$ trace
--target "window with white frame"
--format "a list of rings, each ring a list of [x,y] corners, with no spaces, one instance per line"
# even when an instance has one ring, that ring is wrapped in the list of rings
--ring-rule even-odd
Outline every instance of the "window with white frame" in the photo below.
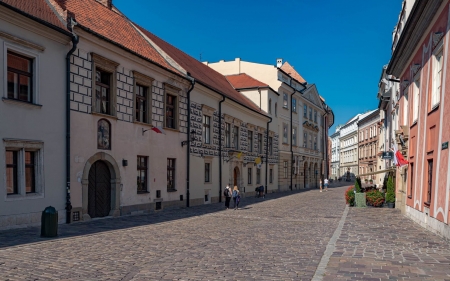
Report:
[[[433,61],[432,59],[433,67],[432,65],[433,73],[432,92],[431,103],[431,107],[434,108],[440,101],[440,97],[442,82],[442,75],[443,55],[442,46],[438,50],[433,56]]]
[[[151,92],[152,87],[153,79],[147,76],[136,71],[133,71],[134,80],[135,96],[134,121],[139,122],[151,124],[152,118],[152,90]]]
[[[4,139],[5,147],[5,154],[6,180],[6,190],[7,196],[17,198],[30,196],[43,195],[44,180],[43,167],[43,142]]]
[[[7,53],[7,98],[10,99],[17,100],[25,102],[34,103],[33,92],[33,78],[34,74],[33,67],[33,63],[34,59],[8,50]]]
[[[116,69],[119,64],[113,61],[94,53],[91,54],[94,67],[93,66],[95,78],[92,82],[93,89],[95,89],[95,93],[92,100],[93,104],[93,111],[99,113],[109,115],[116,116],[116,102],[117,98],[116,83]]]
[[[211,117],[207,115],[203,115],[203,139],[205,144],[209,144],[210,142],[210,121]]]
[[[418,79],[414,81],[413,90],[413,96],[414,94],[413,101],[413,107],[414,105],[413,112],[413,122],[417,121],[418,117],[419,102],[420,94],[420,80]]]

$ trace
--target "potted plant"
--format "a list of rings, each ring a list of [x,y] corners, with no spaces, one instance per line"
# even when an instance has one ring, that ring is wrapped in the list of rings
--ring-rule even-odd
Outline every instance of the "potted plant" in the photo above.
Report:
[[[367,178],[364,180],[367,185],[368,180]]]
[[[387,184],[387,188],[385,200],[389,208],[394,208],[395,206],[395,189],[393,179],[391,175],[388,179]]]
[[[346,191],[345,194],[346,204],[348,204],[350,206],[354,206],[355,200],[354,186],[350,186]]]
[[[373,184],[373,179],[369,179],[369,183],[372,184]]]
[[[376,207],[380,207],[382,206],[384,202],[384,198],[383,193],[382,193],[378,190],[371,190],[366,193],[367,203],[370,206]]]
[[[355,206],[358,207],[366,207],[366,195],[363,191],[362,193],[361,184],[361,179],[358,177],[357,176],[355,183]]]

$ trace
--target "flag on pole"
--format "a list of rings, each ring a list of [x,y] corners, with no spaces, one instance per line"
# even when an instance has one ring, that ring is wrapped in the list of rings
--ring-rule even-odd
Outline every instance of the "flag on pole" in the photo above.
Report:
[[[241,158],[242,154],[242,152],[239,152],[236,157],[239,159]]]
[[[154,125],[151,129],[152,130],[156,132],[156,133],[160,133],[165,135],[165,132],[162,127],[158,126],[155,127]]]
[[[401,167],[408,164],[409,162],[405,159],[404,158],[400,151],[398,151],[397,147],[394,143],[392,146],[392,147],[394,155],[394,162],[397,167]]]

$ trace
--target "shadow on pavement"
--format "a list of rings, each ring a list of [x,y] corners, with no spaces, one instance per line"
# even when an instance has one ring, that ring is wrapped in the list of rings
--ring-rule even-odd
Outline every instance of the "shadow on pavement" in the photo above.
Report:
[[[224,202],[217,203],[188,207],[167,209],[146,214],[122,216],[114,218],[110,217],[96,219],[86,222],[80,222],[69,224],[62,224],[58,225],[58,236],[53,238],[40,238],[40,226],[5,230],[0,231],[0,249],[7,247],[25,245],[31,243],[35,243],[58,240],[64,238],[74,237],[84,235],[91,235],[103,232],[118,230],[142,226],[184,219],[202,215],[225,211]],[[240,209],[244,210],[253,208],[252,205],[255,204],[313,190],[319,190],[316,188],[309,188],[305,189],[295,189],[291,191],[286,191],[267,194],[264,198],[257,198],[253,196],[248,196],[241,199]],[[333,189],[333,186],[328,187]]]

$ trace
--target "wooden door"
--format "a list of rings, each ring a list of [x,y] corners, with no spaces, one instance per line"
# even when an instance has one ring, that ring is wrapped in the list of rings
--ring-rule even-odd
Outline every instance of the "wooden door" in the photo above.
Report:
[[[101,161],[96,161],[91,167],[89,173],[88,200],[88,213],[91,218],[108,216],[111,209],[111,178],[109,169],[105,162]]]

